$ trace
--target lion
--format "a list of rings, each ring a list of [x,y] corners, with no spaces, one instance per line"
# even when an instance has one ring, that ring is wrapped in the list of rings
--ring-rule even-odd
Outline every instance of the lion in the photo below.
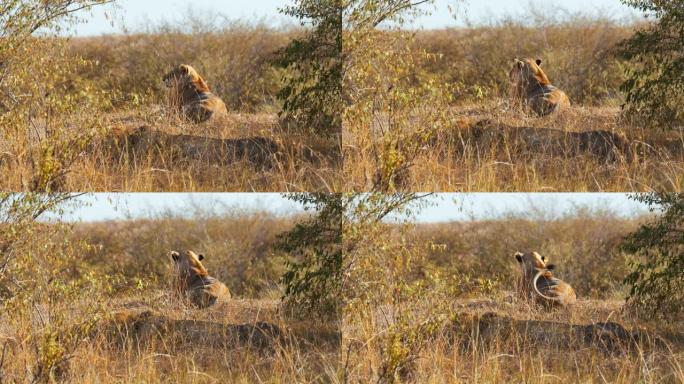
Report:
[[[570,106],[570,101],[565,93],[551,84],[548,78],[541,68],[542,61],[539,59],[535,60],[527,58],[520,60],[516,58],[509,73],[509,78],[511,87],[510,92],[511,101],[515,104],[522,104],[530,108],[539,116],[544,116],[564,108]]]
[[[188,250],[180,252],[172,251],[170,254],[172,258],[174,267],[174,281],[173,283],[174,291],[182,297],[186,297],[191,303],[200,308],[205,308],[230,299],[231,295],[228,289],[223,283],[209,275],[206,269],[201,262],[204,258],[203,254],[197,255],[193,251]]]
[[[547,264],[545,257],[536,252],[528,252],[526,253],[516,252],[514,256],[520,265],[522,272],[518,286],[518,291],[520,295],[526,299],[533,298],[538,302],[554,305],[555,304],[565,307],[575,304],[576,300],[576,293],[570,285],[559,279],[553,276],[552,270],[556,267],[551,264]]]
[[[207,84],[193,67],[183,64],[177,67],[165,75],[163,80],[167,88],[169,88],[169,97],[171,105],[179,109],[186,118],[196,123],[204,122],[216,116],[228,114],[226,104],[217,96],[211,92]]]

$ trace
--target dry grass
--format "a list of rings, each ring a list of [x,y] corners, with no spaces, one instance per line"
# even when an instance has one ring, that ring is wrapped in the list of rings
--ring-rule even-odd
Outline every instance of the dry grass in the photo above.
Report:
[[[282,308],[279,298],[284,294],[278,282],[288,256],[272,250],[276,235],[292,227],[296,218],[228,209],[219,214],[219,206],[210,211],[188,207],[185,212],[194,212],[193,217],[183,218],[162,211],[140,220],[78,224],[64,235],[65,244],[83,244],[73,262],[63,268],[69,271],[52,289],[82,292],[73,299],[57,294],[50,300],[36,292],[31,297],[36,301],[24,315],[3,311],[0,315],[0,379],[10,382],[30,381],[41,368],[56,362],[49,375],[41,376],[53,382],[167,382],[171,383],[260,382],[284,383],[299,382],[336,382],[340,340],[339,325],[335,322],[322,322]],[[169,249],[193,249],[206,255],[205,265],[212,275],[225,282],[233,293],[233,300],[205,310],[196,309],[172,294],[170,287],[171,260],[167,257]],[[43,230],[32,234],[32,244],[44,244]],[[10,299],[2,303],[11,307]]]
[[[385,231],[388,245],[404,240],[413,254],[406,274],[395,277],[396,270],[386,274],[397,279],[394,292],[374,296],[386,300],[361,310],[349,310],[343,326],[342,360],[346,362],[344,375],[354,381],[441,383],[483,382],[488,383],[518,382],[533,383],[571,382],[594,383],[680,383],[684,382],[684,328],[677,321],[668,323],[641,317],[624,306],[625,287],[620,283],[626,274],[629,257],[619,251],[620,240],[646,218],[621,219],[606,211],[590,212],[578,207],[578,212],[559,219],[545,220],[530,206],[530,219],[513,216],[491,221],[419,225],[410,232],[402,232],[399,226],[388,226]],[[516,297],[514,287],[519,271],[512,254],[517,250],[537,250],[557,266],[556,275],[573,286],[578,294],[578,303],[570,308],[546,308]],[[391,260],[397,251],[389,255],[377,255]]]
[[[681,327],[643,326],[621,312],[621,303],[596,300],[582,300],[570,311],[560,309],[551,311],[537,309],[508,297],[494,299],[464,300],[447,299],[453,307],[452,319],[443,323],[438,331],[428,338],[420,353],[396,376],[402,382],[456,383],[469,382],[512,382],[541,383],[564,382],[603,383],[665,382],[678,383],[684,382],[684,341]],[[386,316],[379,316],[375,322],[368,321],[359,327],[343,328],[345,339],[342,351],[350,351],[348,374],[363,381],[378,374],[387,355],[379,352],[382,346],[375,342],[391,329]],[[414,303],[416,317],[427,316],[422,310],[446,303],[429,300],[423,303]],[[587,337],[578,330],[592,329],[593,337]],[[604,331],[607,321],[616,332]],[[622,329],[632,334],[619,336]]]
[[[187,307],[164,292],[149,292],[139,297],[131,296],[109,301],[104,305],[101,319],[55,372],[54,379],[59,382],[65,381],[82,383],[101,382],[193,382],[197,383],[236,382],[260,382],[287,383],[295,381],[324,382],[335,377],[339,343],[339,333],[335,326],[287,319],[279,313],[277,300],[234,300],[223,306],[202,311]],[[42,327],[3,321],[0,337],[6,356],[11,356],[1,369],[3,379],[13,382],[28,378],[25,363],[33,359],[33,338],[40,339],[51,325],[49,321]],[[83,302],[73,304],[71,311],[77,315],[82,308],[92,304],[87,297]]]
[[[146,126],[158,131],[175,135],[184,134],[205,138],[236,139],[259,137],[273,140],[278,146],[278,152],[271,154],[264,164],[226,154],[218,159],[209,156],[189,159],[175,156],[173,148],[155,148],[155,152],[147,151],[133,161],[129,159],[111,159],[106,148],[94,148],[91,153],[75,165],[65,190],[110,191],[185,191],[189,192],[212,191],[228,192],[233,191],[331,191],[338,188],[339,147],[335,141],[289,132],[281,128],[274,114],[231,113],[228,117],[198,126],[186,123],[176,118],[159,118],[149,117],[132,125],[130,121],[122,123],[124,129],[137,126]]]
[[[0,139],[0,189],[15,191],[46,188],[36,187],[38,174],[50,174],[54,179],[49,183],[52,191],[181,191],[192,192],[215,191],[332,191],[341,189],[339,137],[325,138],[291,127],[283,127],[277,118],[281,107],[276,95],[288,73],[273,63],[278,51],[302,31],[295,29],[280,30],[257,23],[229,21],[211,23],[197,15],[181,24],[162,23],[142,33],[110,37],[77,38],[64,42],[63,57],[79,63],[48,87],[57,99],[75,103],[82,98],[94,105],[86,112],[74,107],[70,112],[56,113],[54,106],[47,106],[7,127]],[[275,141],[279,150],[268,159],[268,165],[224,151],[220,156],[203,155],[201,150],[189,151],[165,143],[143,148],[132,160],[122,148],[111,151],[112,137],[144,126],[161,133],[193,135],[199,140],[262,138]],[[208,83],[211,90],[224,100],[230,113],[228,117],[201,124],[190,123],[168,106],[166,91],[161,78],[180,63],[191,64]]]
[[[290,132],[281,128],[274,114],[260,113],[251,114],[234,112],[226,118],[197,125],[188,123],[161,107],[151,110],[147,108],[103,116],[106,127],[58,180],[54,186],[59,190],[96,192],[127,191],[178,191],[193,192],[216,191],[220,192],[241,191],[330,191],[340,188],[339,173],[339,144],[332,139],[323,139]],[[140,127],[148,127],[154,131],[174,135],[184,134],[194,136],[201,140],[222,139],[241,139],[258,137],[273,140],[278,146],[278,151],[269,156],[267,163],[256,162],[252,159],[237,157],[227,151],[219,157],[190,153],[172,145],[160,145],[137,152],[135,158],[130,157],[120,148],[112,149],[110,142],[115,137]],[[6,158],[0,158],[0,172],[7,175],[0,183],[0,188],[7,190],[20,190],[28,185],[27,175],[31,174],[31,164],[17,159],[14,155],[8,152]]]
[[[412,160],[408,170],[397,183],[403,190],[424,191],[550,191],[599,191],[603,192],[618,191],[681,190],[684,186],[684,137],[681,132],[660,132],[648,131],[619,120],[619,108],[577,106],[558,115],[542,118],[530,117],[520,111],[509,110],[506,101],[498,100],[492,103],[455,107],[449,111],[450,128],[438,130]],[[370,185],[375,168],[375,154],[366,150],[368,143],[381,142],[381,138],[368,130],[362,138],[344,134],[346,189],[362,190]],[[615,148],[609,156],[603,156],[570,140],[564,132],[590,132],[601,130],[627,138],[629,149]],[[477,136],[470,129],[475,126],[483,127],[488,134]],[[508,127],[533,128],[518,133]]]

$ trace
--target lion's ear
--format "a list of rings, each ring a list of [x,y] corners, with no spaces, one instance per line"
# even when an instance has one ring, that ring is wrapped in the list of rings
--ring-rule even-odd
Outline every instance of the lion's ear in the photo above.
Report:
[[[189,69],[188,66],[183,64],[183,65],[180,66],[181,71],[185,74],[188,74],[189,73]]]
[[[171,256],[174,261],[178,261],[179,257],[180,256],[178,252],[174,251],[172,251],[171,254]]]
[[[199,254],[198,256],[198,260],[202,261],[204,259],[204,255],[203,254]]]
[[[541,67],[542,61],[541,59],[536,59],[536,62],[537,66]]]
[[[515,256],[516,260],[520,263],[522,263],[522,258],[523,254],[519,252],[516,252]]]

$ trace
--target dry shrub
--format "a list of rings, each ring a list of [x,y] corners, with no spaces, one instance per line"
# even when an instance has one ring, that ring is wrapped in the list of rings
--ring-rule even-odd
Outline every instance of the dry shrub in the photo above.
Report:
[[[638,226],[638,220],[618,218],[608,211],[597,215],[581,207],[571,216],[558,219],[531,219],[513,217],[499,220],[445,224],[426,224],[419,227],[414,234],[418,242],[429,240],[444,245],[444,249],[428,251],[427,261],[452,273],[466,275],[476,278],[493,278],[508,290],[513,290],[513,283],[519,272],[519,268],[512,255],[517,251],[537,251],[557,266],[558,275],[574,287],[579,297],[606,298],[623,297],[625,292],[622,282],[628,271],[628,257],[618,248],[625,236]],[[529,210],[534,216],[533,205]]]
[[[70,239],[71,226],[66,224],[45,224],[37,220],[47,213],[60,214],[70,196],[55,194],[16,194],[0,193],[0,221],[2,225],[0,236],[0,341],[2,348],[0,358],[0,377],[9,381],[52,382],[65,380],[69,376],[70,362],[83,340],[100,318],[102,311],[101,301],[109,285],[109,277],[82,269],[83,265],[77,255],[88,250],[88,244]],[[73,303],[79,301],[84,297],[90,298],[86,304],[75,307]],[[7,356],[22,356],[8,362]]]
[[[524,17],[507,19],[488,25],[462,29],[450,29],[418,32],[414,49],[440,55],[440,59],[426,64],[421,69],[426,72],[441,76],[446,81],[462,85],[461,100],[473,100],[508,95],[508,75],[514,58],[530,57],[543,60],[542,66],[552,83],[566,92],[574,104],[589,105],[614,104],[622,99],[619,87],[625,79],[624,70],[625,62],[616,56],[616,47],[618,43],[632,34],[636,26],[622,24],[606,19],[580,15],[575,15],[559,22],[548,16],[528,14]]]
[[[218,25],[211,24],[199,25],[201,20],[191,20],[180,23],[167,22],[140,33],[109,37],[74,38],[70,42],[70,54],[97,63],[91,70],[76,72],[76,76],[91,81],[112,96],[114,105],[118,108],[143,104],[157,104],[165,102],[165,91],[161,78],[178,64],[188,64],[194,67],[207,82],[214,93],[222,98],[230,110],[248,112],[277,110],[276,96],[283,73],[271,65],[276,51],[285,45],[298,32],[291,30],[278,30],[259,23],[249,23],[241,21],[226,21]]]
[[[109,274],[120,273],[129,281],[143,281],[152,288],[167,289],[170,281],[170,263],[169,251],[189,249],[206,256],[204,264],[213,276],[225,283],[238,297],[277,297],[281,295],[278,283],[285,268],[286,254],[274,252],[272,248],[276,240],[276,235],[290,228],[294,219],[274,217],[266,213],[241,213],[236,210],[230,210],[222,214],[198,211],[198,215],[192,218],[184,218],[172,213],[159,214],[152,218],[120,222],[83,224],[76,227],[76,237],[92,245],[91,250],[83,255],[83,259],[93,269]]]
[[[286,256],[270,250],[276,234],[291,227],[295,218],[214,208],[210,213],[191,206],[184,211],[188,216],[181,217],[161,212],[147,219],[124,222],[77,224],[35,222],[35,216],[47,211],[59,217],[65,195],[36,195],[0,194],[0,218],[4,224],[0,236],[0,359],[0,379],[12,382],[108,382],[120,380],[135,382],[213,382],[220,381],[251,382],[264,380],[270,382],[335,381],[340,335],[336,324],[286,319],[276,297],[280,295],[278,280],[284,268]],[[189,248],[205,252],[207,268],[239,294],[233,300],[208,310],[195,310],[184,305],[168,291],[168,249]]]
[[[681,324],[667,325],[643,322],[622,309],[624,301],[607,299],[624,296],[620,283],[627,273],[627,262],[618,247],[625,235],[637,227],[642,218],[622,219],[607,211],[589,211],[580,207],[566,216],[554,219],[543,216],[543,211],[530,207],[530,217],[511,216],[484,222],[441,224],[419,224],[412,228],[397,224],[381,226],[356,252],[370,252],[363,264],[365,279],[360,281],[365,293],[347,309],[343,331],[344,375],[349,381],[392,383],[431,382],[445,383],[474,382],[544,382],[548,380],[594,382],[602,381],[624,383],[638,382],[683,381]],[[535,306],[512,295],[516,265],[511,254],[519,249],[537,249],[559,267],[557,274],[577,288],[581,300],[570,309],[550,309]],[[363,306],[367,300],[374,305]]]

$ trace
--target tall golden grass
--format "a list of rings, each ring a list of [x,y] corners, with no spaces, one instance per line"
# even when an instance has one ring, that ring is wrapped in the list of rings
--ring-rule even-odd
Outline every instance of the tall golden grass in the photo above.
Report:
[[[405,74],[390,73],[393,61],[384,64],[382,54],[371,55],[373,75],[366,80],[373,91],[366,94],[368,105],[348,117],[343,134],[346,190],[364,191],[377,186],[378,175],[396,167],[389,190],[414,191],[618,191],[681,190],[683,186],[684,144],[682,131],[648,130],[621,117],[620,106],[624,101],[619,87],[630,64],[619,59],[616,54],[619,42],[632,34],[636,25],[578,15],[559,21],[548,16],[531,14],[483,26],[407,33],[384,48],[405,59]],[[552,83],[569,94],[573,107],[557,115],[541,118],[520,111],[508,99],[511,58],[528,57],[543,59],[542,66]],[[618,147],[609,159],[572,142],[572,132],[593,132],[599,130],[625,138],[629,151]],[[483,128],[491,140],[473,135],[473,126]],[[380,41],[401,33],[394,31],[375,38]],[[508,127],[533,128],[523,135]],[[394,84],[383,84],[383,78],[391,78]],[[410,49],[396,48],[397,44],[409,45]],[[357,91],[366,90],[361,83]]]
[[[178,64],[188,64],[196,68],[216,94],[220,95],[230,110],[246,113],[257,112],[278,112],[279,106],[275,96],[280,87],[284,71],[271,65],[277,50],[286,46],[291,39],[304,32],[296,29],[271,27],[259,21],[227,20],[217,24],[210,21],[211,15],[204,15],[196,17],[178,22],[165,22],[129,34],[100,37],[76,37],[69,41],[68,54],[87,60],[95,64],[74,74],[75,81],[88,82],[110,94],[115,108],[145,104],[158,104],[166,102],[162,77]]]
[[[182,216],[169,212],[151,213],[147,219],[65,225],[59,242],[48,227],[56,224],[40,224],[31,235],[31,246],[50,244],[72,244],[57,252],[79,252],[74,254],[43,258],[34,253],[28,261],[36,263],[58,262],[60,278],[50,284],[51,296],[36,292],[27,294],[35,303],[24,306],[15,299],[2,300],[6,308],[22,308],[21,312],[0,312],[0,378],[10,382],[36,381],[49,382],[263,382],[336,382],[340,335],[338,325],[295,316],[281,307],[279,298],[283,293],[278,282],[289,256],[272,251],[275,235],[292,227],[297,218],[231,209],[220,212],[190,207]],[[193,249],[206,255],[206,266],[211,273],[229,286],[235,297],[230,303],[205,310],[193,309],[173,294],[169,285],[171,269],[168,254],[169,249]]]
[[[620,241],[648,217],[620,217],[612,209],[596,210],[580,206],[562,217],[547,217],[542,208],[531,205],[527,216],[514,214],[484,221],[414,225],[410,227],[382,223],[377,251],[370,263],[382,265],[391,291],[374,293],[374,301],[351,301],[341,322],[306,318],[279,303],[283,291],[278,282],[291,256],[273,249],[277,234],[292,228],[300,218],[214,207],[212,211],[191,205],[182,215],[165,210],[132,220],[73,224],[51,231],[52,224],[40,224],[31,229],[31,242],[22,245],[22,260],[38,263],[59,278],[20,276],[45,281],[48,286],[27,296],[36,301],[26,305],[10,300],[4,304],[25,309],[20,313],[2,312],[0,318],[0,375],[11,382],[29,378],[49,366],[48,381],[201,382],[456,382],[565,381],[630,383],[683,382],[684,342],[680,323],[658,324],[623,307],[626,286],[621,285],[631,258],[619,250]],[[571,309],[539,307],[522,300],[512,292],[518,268],[511,254],[518,250],[537,250],[558,266],[555,273],[576,288],[580,301]],[[207,270],[228,285],[235,296],[233,301],[205,310],[196,310],[177,298],[169,288],[171,269],[167,251],[186,248],[204,253]]]
[[[68,104],[69,108],[64,114],[48,103],[41,104],[42,96],[32,91],[30,96],[36,98],[34,111],[11,120],[0,140],[0,189],[16,191],[49,189],[56,191],[329,191],[340,189],[340,152],[339,137],[323,138],[280,123],[277,115],[281,107],[276,95],[288,71],[272,65],[277,52],[302,31],[291,28],[272,28],[257,22],[227,21],[216,24],[202,24],[202,17],[179,23],[161,23],[146,31],[128,35],[64,39],[54,38],[55,51],[46,54],[69,62],[71,66],[46,81],[27,72],[21,80],[49,90],[51,103]],[[271,157],[267,167],[244,158],[234,158],[228,154],[219,161],[208,156],[178,156],[178,148],[162,145],[138,153],[135,162],[125,158],[124,150],[113,153],[107,143],[127,132],[143,126],[165,134],[183,134],[212,139],[241,139],[249,137],[263,137],[278,143],[278,152]],[[228,118],[198,125],[190,123],[168,105],[162,76],[181,62],[194,66],[216,94],[223,98],[231,112]],[[78,106],[80,98],[88,101],[89,108],[81,110]]]
[[[408,230],[398,224],[384,227],[388,254],[377,253],[373,255],[386,269],[388,292],[371,293],[351,304],[344,318],[341,358],[345,362],[343,375],[350,381],[455,383],[470,382],[597,382],[632,383],[683,382],[684,346],[681,323],[666,324],[642,317],[624,307],[625,288],[622,284],[631,258],[620,251],[619,244],[624,236],[634,230],[645,217],[623,218],[608,210],[593,210],[582,207],[559,218],[548,218],[531,204],[528,216],[513,214],[495,220],[417,225]],[[557,266],[556,275],[576,288],[579,303],[570,308],[551,308],[533,304],[518,297],[514,289],[519,268],[513,256],[516,250],[537,250]],[[397,243],[406,255],[398,257]]]
[[[601,192],[662,190],[679,191],[684,185],[684,137],[682,132],[655,132],[627,124],[620,120],[618,107],[590,107],[576,106],[557,115],[545,118],[530,117],[518,111],[506,109],[506,100],[497,100],[488,106],[474,105],[459,107],[444,112],[448,117],[448,127],[434,130],[431,138],[420,147],[397,183],[397,189],[408,191],[471,191],[486,192],[511,191],[540,192],[586,191]],[[368,143],[375,143],[380,147],[383,139],[373,129],[363,132],[356,130],[354,134],[345,133],[344,141],[346,188],[359,191],[372,187],[372,176],[378,166],[375,152],[371,151]],[[576,132],[592,134],[598,130],[624,137],[627,144],[626,148],[611,147],[609,156],[582,147],[569,136]],[[482,135],[473,135],[473,127],[482,127]],[[596,140],[593,145],[601,147],[601,141]]]
[[[474,100],[509,95],[508,76],[512,59],[528,57],[542,60],[542,67],[553,84],[564,90],[573,102],[585,106],[604,105],[619,102],[622,98],[619,87],[625,79],[624,70],[627,64],[616,57],[616,47],[619,42],[632,35],[639,24],[622,23],[581,14],[572,15],[562,20],[555,20],[552,14],[536,14],[529,10],[524,16],[512,17],[484,25],[462,28],[421,31],[416,32],[415,49],[438,54],[440,59],[425,63],[420,69],[426,73],[433,74],[446,81],[461,85],[457,97]]]
[[[386,376],[387,361],[395,354],[400,355],[400,346],[387,345],[379,340],[396,331],[391,317],[392,307],[388,306],[373,319],[356,320],[353,327],[343,327],[344,341],[341,358],[347,362],[345,374],[357,381],[455,383],[504,383],[513,382],[546,383],[554,382],[613,383],[635,383],[684,382],[684,356],[682,352],[681,327],[640,329],[638,336],[619,339],[607,335],[605,340],[586,340],[581,333],[574,333],[572,326],[603,328],[606,322],[621,324],[628,330],[639,326],[634,320],[621,314],[619,303],[593,300],[580,300],[571,311],[558,310],[549,312],[533,308],[524,303],[503,297],[492,300],[460,300],[434,297],[421,303],[413,303],[416,319],[429,318],[429,313],[418,308],[441,306],[451,302],[453,310],[451,319],[443,323],[439,329],[416,337],[425,339],[418,352],[408,354],[407,363],[393,375]],[[406,339],[415,335],[404,331]],[[419,333],[417,325],[414,332]]]

